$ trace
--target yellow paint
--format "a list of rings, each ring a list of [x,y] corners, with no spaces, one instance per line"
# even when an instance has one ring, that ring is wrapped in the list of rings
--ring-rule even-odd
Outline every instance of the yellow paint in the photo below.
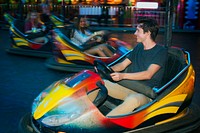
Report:
[[[161,114],[176,113],[177,113],[177,112],[179,108],[179,107],[171,105],[172,106],[168,106],[168,104],[179,102],[184,102],[184,101],[187,96],[187,94],[181,94],[176,96],[175,96],[167,98],[167,99],[162,100],[157,103],[156,103],[148,109],[148,112],[150,112],[145,118],[145,120],[149,119],[153,117]]]
[[[66,97],[68,97],[74,93],[77,90],[69,87],[68,87],[64,84],[60,84],[56,86],[52,89],[52,90],[43,100],[39,105],[35,111],[33,116],[35,119],[39,119],[40,118],[46,113],[53,108],[58,104],[60,100]]]
[[[27,43],[29,42],[21,38],[14,38],[15,41],[19,42],[23,42]]]
[[[85,55],[77,51],[67,50],[62,50],[63,55],[64,54],[71,55],[80,55],[82,56]]]
[[[64,45],[73,50],[77,50],[75,49],[69,45],[67,44],[66,43],[62,38],[61,39],[59,35],[58,34],[55,38],[63,45]]]
[[[10,25],[11,25],[14,19],[13,17],[6,13],[5,12],[4,16]]]
[[[78,56],[67,56],[66,59],[69,60],[81,60],[85,61],[85,58]]]
[[[50,16],[51,19],[56,26],[57,27],[63,27],[63,23],[59,21],[52,16]]]
[[[153,108],[156,109],[162,106],[172,103],[182,101],[184,101],[187,95],[188,94],[179,94],[181,95],[177,95],[164,99],[163,99],[154,105]]]
[[[151,118],[155,116],[161,115],[162,114],[175,113],[176,113],[179,108],[180,107],[174,106],[172,107],[165,107],[157,110],[149,114],[146,118],[147,119]]]
[[[156,123],[155,125],[158,125],[169,122],[183,117],[187,114],[187,109],[189,108],[187,108],[184,110],[176,116],[166,120]]]
[[[16,43],[17,46],[29,46],[27,41],[21,38],[13,38]]]
[[[85,60],[84,54],[81,53],[77,51],[67,50],[63,50],[61,51],[67,60]]]
[[[28,44],[23,42],[20,42],[15,45],[19,46],[30,46]]]
[[[69,62],[68,62],[60,58],[57,58],[57,60],[59,63],[66,64],[74,64]]]
[[[195,75],[194,70],[191,64],[188,70],[187,74],[185,78],[181,83],[182,84],[178,84],[180,85],[175,88],[177,89],[175,89],[171,92],[170,93],[168,96],[169,97],[180,94],[185,93],[187,93],[190,97],[192,93],[193,95],[194,89],[194,79]]]
[[[147,112],[154,112],[149,114],[148,114],[146,118],[145,118],[146,120],[151,118],[160,114],[175,113],[177,113],[177,109],[178,111],[179,107],[173,107],[175,106],[168,107],[170,106],[166,107],[164,106],[171,103],[180,102],[185,102],[186,98],[191,98],[194,90],[194,81],[195,73],[193,68],[192,65],[191,65],[188,70],[186,77],[181,84],[174,89],[170,94],[165,97],[160,101],[159,101],[149,108]],[[157,124],[165,123],[166,121],[170,121],[176,119],[185,115],[185,112],[183,111],[184,112],[177,116]],[[158,108],[162,108],[158,110],[157,110]],[[154,110],[156,111],[153,111]]]

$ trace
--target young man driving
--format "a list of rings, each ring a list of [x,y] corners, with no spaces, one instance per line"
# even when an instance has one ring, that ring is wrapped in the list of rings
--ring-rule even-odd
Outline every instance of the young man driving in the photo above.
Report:
[[[165,63],[167,59],[167,50],[163,46],[156,44],[155,40],[159,30],[159,26],[155,20],[150,18],[139,18],[138,23],[135,34],[138,43],[135,47],[133,51],[129,54],[125,60],[111,67],[115,73],[111,73],[111,76],[114,81],[117,81],[117,84],[107,80],[105,80],[105,85],[108,90],[108,95],[114,98],[123,100],[123,103],[118,106],[106,115],[109,116],[114,116],[122,114],[126,114],[131,112],[135,109],[151,101],[151,98],[154,97],[153,94],[148,94],[153,87],[159,87],[163,76],[165,67]]]

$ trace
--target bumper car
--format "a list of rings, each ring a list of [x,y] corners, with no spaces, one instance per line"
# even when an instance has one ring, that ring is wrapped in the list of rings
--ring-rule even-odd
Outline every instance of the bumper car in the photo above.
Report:
[[[9,14],[7,13],[5,13],[4,16],[5,20],[7,21],[9,25],[12,25],[12,21],[13,22],[15,18]]]
[[[9,53],[21,55],[33,56],[38,57],[44,57],[46,58],[52,56],[52,48],[53,46],[50,39],[46,42],[44,43],[40,43],[32,41],[33,37],[34,36],[24,33],[24,20],[22,20],[14,18],[9,14],[4,14],[5,19],[7,20],[10,25],[10,29],[9,27],[10,32],[11,44],[7,51]],[[33,33],[35,34],[34,37],[39,37],[44,35],[44,34],[48,35],[50,34],[50,30],[48,28],[45,32]]]
[[[63,16],[58,16],[51,14],[53,15],[50,15],[51,24],[52,24],[55,29],[55,27],[60,28],[64,28],[65,26],[68,27],[74,23],[72,22],[71,22],[66,18],[61,17]]]
[[[52,56],[53,45],[51,40],[49,38],[49,41],[44,44],[45,43],[40,43],[32,41],[32,39],[34,38],[29,35],[24,33],[24,20],[17,19],[13,17],[9,14],[5,13],[4,16],[10,26],[10,31],[11,45],[9,49],[7,49],[8,54],[9,53],[21,55],[33,56],[38,57],[42,57],[47,58]],[[45,22],[46,30],[45,32],[47,36],[50,35],[51,35],[51,30],[54,28],[63,28],[72,24],[72,23],[66,20],[63,20],[56,16],[55,15],[51,15],[50,18],[50,22],[46,23]],[[44,33],[40,32],[42,33],[35,33],[34,37],[38,37],[44,34]]]
[[[104,62],[109,65],[113,63],[114,61],[122,59],[125,56],[132,50],[132,46],[131,45],[116,38],[109,38],[109,32],[105,30],[105,34],[103,36],[103,42],[99,43],[95,43],[94,45],[88,45],[95,37],[99,36],[98,34],[86,42],[85,44],[81,45],[76,44],[75,42],[70,39],[71,32],[73,28],[74,27],[64,27],[66,28],[55,29],[51,32],[53,32],[53,39],[54,47],[53,54],[54,56],[46,60],[46,67],[57,70],[75,72],[79,72],[82,70],[86,69],[93,70],[94,68],[94,63],[93,65],[94,60],[98,59],[103,61]],[[85,51],[93,46],[96,46],[103,43],[107,43],[108,44],[108,48],[114,53],[113,56],[109,57],[101,57],[97,55],[93,55],[83,51]]]
[[[178,48],[170,47],[168,50],[168,58],[167,67],[163,81],[162,86],[158,88],[152,88],[151,93],[154,93],[155,97],[148,96],[152,98],[152,101],[134,110],[130,113],[116,116],[106,116],[107,113],[115,107],[119,105],[121,101],[109,97],[103,79],[107,79],[110,80],[109,74],[112,70],[106,64],[106,63],[100,60],[95,60],[94,64],[99,72],[97,73],[90,70],[84,70],[76,74],[71,77],[67,77],[52,84],[38,95],[35,99],[32,105],[32,112],[25,115],[21,120],[19,126],[19,133],[63,133],[71,132],[76,133],[111,132],[118,133],[123,132],[140,133],[149,132],[147,133],[176,132],[188,132],[193,130],[200,125],[200,116],[198,115],[200,108],[195,104],[191,103],[194,91],[195,73],[192,65],[190,61],[190,54],[186,51]],[[99,88],[99,93],[94,101],[90,101],[89,94],[91,93]]]

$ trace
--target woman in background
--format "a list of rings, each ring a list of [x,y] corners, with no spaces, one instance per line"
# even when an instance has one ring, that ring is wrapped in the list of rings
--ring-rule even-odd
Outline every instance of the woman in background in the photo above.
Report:
[[[27,17],[25,21],[25,33],[29,35],[34,42],[42,43],[46,43],[48,42],[48,38],[44,35],[47,35],[44,33],[45,29],[45,27],[41,21],[40,22],[40,18],[39,15],[37,11],[33,10],[34,11],[30,11],[27,15]]]
[[[71,40],[75,42],[75,43],[79,45],[83,45],[84,44],[90,40],[90,42],[88,42],[92,44],[86,44],[87,45],[91,45],[95,43],[101,43],[102,41],[102,37],[99,37],[101,36],[105,33],[102,31],[92,33],[88,28],[87,21],[86,23],[86,18],[82,17],[79,17],[77,21],[76,27],[73,33],[72,34]],[[90,54],[96,55],[97,54],[99,56],[103,57],[107,57],[107,56],[109,57],[113,55],[113,54],[109,48],[108,49],[107,44],[99,44],[99,45],[91,47],[91,48],[85,51],[86,52]],[[98,34],[99,36],[97,36]]]

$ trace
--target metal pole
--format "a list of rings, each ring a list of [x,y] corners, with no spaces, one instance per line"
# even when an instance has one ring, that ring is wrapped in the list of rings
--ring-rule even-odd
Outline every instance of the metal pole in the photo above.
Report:
[[[62,0],[61,13],[62,19],[65,20],[65,2],[66,1]]]
[[[18,7],[18,19],[24,20],[24,7],[25,1],[24,0],[20,0]]]
[[[165,22],[165,45],[166,47],[170,47],[172,44],[172,24],[173,12],[174,6],[173,8],[174,4],[173,6],[173,0],[167,0],[166,3],[166,15],[165,19],[166,17]]]

